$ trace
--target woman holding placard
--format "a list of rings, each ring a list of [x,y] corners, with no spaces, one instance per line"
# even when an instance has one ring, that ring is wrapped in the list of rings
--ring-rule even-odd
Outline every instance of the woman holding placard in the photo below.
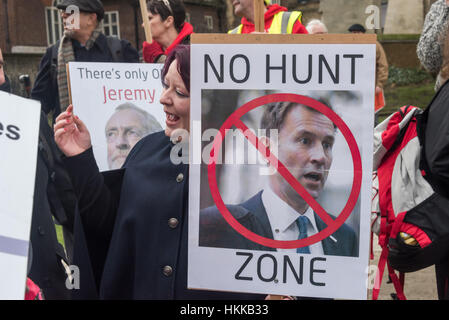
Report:
[[[158,132],[141,139],[135,146],[129,155],[122,169],[100,174],[93,155],[89,132],[81,120],[74,116],[72,106],[58,116],[54,129],[56,143],[66,156],[65,163],[70,174],[79,200],[80,215],[87,242],[88,256],[99,288],[98,297],[104,299],[252,299],[264,297],[257,295],[210,292],[187,289],[188,171],[188,163],[175,164],[171,158],[173,146],[184,142],[173,138],[178,130],[188,133],[190,125],[190,47],[181,45],[174,49],[168,56],[163,69],[162,76],[164,90],[160,99],[167,116],[165,131]],[[82,292],[90,287],[84,284],[82,278],[80,289],[76,292],[80,298],[93,297],[92,292]],[[80,270],[86,270],[82,262],[74,261]],[[82,247],[75,248],[79,253]]]
[[[185,21],[186,15],[185,8],[181,0],[151,0],[147,3],[148,11],[149,27],[151,32],[152,42],[143,41],[143,57],[145,62],[150,63],[163,63],[170,52],[179,44],[190,44],[190,36],[193,32],[193,26]]]

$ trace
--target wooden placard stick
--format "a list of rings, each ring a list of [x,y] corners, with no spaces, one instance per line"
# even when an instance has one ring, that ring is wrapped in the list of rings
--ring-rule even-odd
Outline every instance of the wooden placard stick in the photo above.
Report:
[[[262,34],[265,30],[264,25],[264,0],[254,0],[254,18],[255,32],[262,32]]]
[[[67,83],[68,89],[69,101],[69,105],[73,104],[72,103],[72,96],[71,89],[70,74],[69,63],[67,63],[66,66]],[[69,106],[64,106],[64,108],[67,108]]]
[[[146,39],[147,42],[150,43],[153,41],[152,38],[150,26],[149,24],[148,11],[147,7],[146,0],[138,0],[140,1],[140,5],[144,27]]]

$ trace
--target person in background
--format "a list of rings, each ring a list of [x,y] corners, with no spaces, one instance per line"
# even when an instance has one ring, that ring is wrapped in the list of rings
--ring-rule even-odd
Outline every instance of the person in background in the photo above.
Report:
[[[449,15],[449,0],[437,0],[431,7],[425,18],[423,29],[417,46],[417,54],[420,61],[424,68],[435,76],[436,76],[435,91],[438,91],[442,84],[449,79],[449,70],[443,70],[443,64],[449,64],[449,54],[445,54],[445,49],[449,51],[448,41]]]
[[[54,141],[51,128],[48,124],[46,114],[41,110],[38,146],[32,216],[30,234],[30,240],[25,300],[32,300],[65,300],[70,298],[70,292],[66,286],[67,275],[64,264],[70,264],[69,260],[72,246],[71,239],[71,234],[73,219],[73,211],[76,206],[76,197],[71,191],[71,184],[66,172],[60,160],[61,153]],[[3,68],[4,61],[0,50],[0,89],[9,92],[9,89],[5,89],[5,80]],[[65,249],[58,241],[55,223],[59,224],[64,231],[65,243]]]
[[[387,57],[385,52],[381,44],[376,40],[376,68],[375,91],[375,110],[376,112],[385,106],[384,87],[387,84],[389,72],[389,67]],[[355,25],[350,26],[348,30],[349,32],[357,34],[362,34],[366,33],[366,29],[362,25],[358,24],[353,24]]]
[[[104,7],[100,0],[63,0],[57,6],[60,11],[64,27],[64,36],[54,45],[48,48],[41,61],[35,83],[31,93],[32,98],[41,102],[43,111],[47,114],[53,112],[53,119],[69,105],[69,96],[67,79],[66,64],[71,61],[88,62],[139,62],[139,55],[137,51],[128,41],[119,39],[115,37],[107,37],[103,34],[103,30],[101,22],[104,16]],[[76,7],[79,9],[79,27],[76,23],[76,10],[70,10]]]
[[[317,19],[312,19],[314,20],[309,21],[306,27],[307,30],[309,34],[327,34],[328,32],[328,30],[325,24],[321,21]]]
[[[388,78],[388,61],[384,50],[381,44],[376,40],[376,94],[382,92],[385,85],[386,85]],[[362,25],[358,24],[355,24],[349,27],[348,31],[352,33],[366,33],[366,29]]]
[[[417,54],[420,61],[426,70],[436,76],[435,91],[438,91],[449,78],[449,40],[448,36],[449,20],[449,0],[437,0],[431,7],[426,16],[422,32],[417,47]],[[438,296],[439,300],[449,300],[449,291],[448,287],[449,279],[449,258],[446,258],[435,265],[436,280]],[[429,122],[437,116],[429,112]],[[431,149],[426,151],[427,157],[432,153]],[[432,144],[427,144],[427,148],[433,148]],[[434,166],[430,160],[430,170]],[[433,120],[434,124],[440,121]]]
[[[181,0],[152,0],[147,3],[148,7],[148,16],[150,24],[151,33],[153,40],[151,43],[144,41],[143,46],[143,57],[145,62],[150,63],[163,63],[165,60],[167,55],[179,44],[190,44],[190,36],[193,32],[193,28],[192,25],[185,21],[186,15],[185,8]]]
[[[29,258],[30,267],[29,276],[40,288],[46,300],[69,300],[72,292],[66,287],[67,273],[66,266],[71,265],[71,260],[73,253],[73,233],[74,213],[76,209],[76,198],[70,179],[62,161],[62,154],[54,142],[52,130],[48,123],[48,118],[41,110],[39,133],[38,148],[32,218],[30,234],[30,242],[31,254]],[[58,238],[58,228],[62,237]]]
[[[43,300],[43,296],[42,291],[29,277],[27,277],[26,282],[25,294],[24,299],[27,300]],[[10,90],[9,81],[4,72],[4,64],[5,64],[2,53],[1,48],[0,51],[0,91],[8,92],[9,94]],[[28,269],[31,265],[29,262],[28,267]]]
[[[301,22],[302,14],[300,11],[287,12],[287,8],[274,4],[270,4],[270,0],[264,0],[264,12],[265,32],[273,34],[308,34],[307,30]],[[240,25],[233,29],[228,31],[229,34],[247,34],[255,31],[254,18],[254,0],[235,0],[233,3],[235,15],[242,18]],[[289,23],[281,23],[286,19]]]
[[[4,64],[5,64],[2,53],[1,48],[0,50],[0,91],[10,92],[11,90],[9,80],[4,71]]]

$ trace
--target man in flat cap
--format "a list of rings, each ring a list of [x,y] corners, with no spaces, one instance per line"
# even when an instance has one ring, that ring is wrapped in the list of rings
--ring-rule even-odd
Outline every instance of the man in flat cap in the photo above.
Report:
[[[46,114],[53,112],[53,119],[68,107],[69,101],[66,68],[66,64],[71,61],[94,62],[139,62],[139,56],[137,51],[128,41],[104,36],[101,22],[104,16],[104,8],[100,0],[64,0],[56,6],[60,11],[64,27],[64,35],[56,44],[48,48],[40,64],[40,69],[31,93],[32,98],[41,101],[42,108]]]
[[[348,28],[348,30],[349,32],[354,33],[365,33],[366,31],[366,29],[360,24],[354,24],[352,25]]]

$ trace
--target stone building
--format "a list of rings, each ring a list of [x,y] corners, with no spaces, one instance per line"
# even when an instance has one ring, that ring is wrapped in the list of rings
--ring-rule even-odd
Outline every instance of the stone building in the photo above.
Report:
[[[289,9],[298,9],[303,11],[303,22],[306,23],[312,17],[320,19],[327,25],[330,33],[346,33],[349,26],[355,23],[361,24],[365,26],[368,33],[376,33],[383,36],[381,42],[386,52],[388,58],[389,64],[398,67],[419,67],[420,63],[416,54],[416,47],[423,25],[426,13],[428,12],[430,7],[436,0],[297,0],[288,0]],[[409,53],[404,56],[404,52]]]
[[[431,4],[437,0],[271,0],[272,3],[276,3],[286,7],[290,10],[300,10],[303,14],[302,22],[306,25],[311,19],[320,19],[325,23],[331,33],[347,33],[347,27],[355,23],[359,23],[363,25],[367,25],[368,32],[404,34],[411,33],[415,34],[420,33],[425,15],[429,9]],[[239,24],[241,20],[233,15],[232,0],[225,0],[226,6],[225,11],[226,21],[230,28]],[[369,27],[375,24],[374,28]],[[414,20],[409,18],[414,16]]]
[[[283,5],[291,10],[300,10],[303,15],[302,21],[305,26],[311,20],[316,19],[321,20],[323,12],[320,8],[320,0],[286,0]]]
[[[311,19],[320,19],[327,25],[330,32],[335,33],[347,33],[347,27],[355,23],[359,23],[363,25],[368,25],[368,32],[384,33],[389,34],[420,34],[424,18],[430,7],[437,0],[280,0],[287,7],[291,10],[296,9],[303,11],[303,21],[305,24]],[[369,28],[371,24],[376,24],[376,28],[373,29]]]

